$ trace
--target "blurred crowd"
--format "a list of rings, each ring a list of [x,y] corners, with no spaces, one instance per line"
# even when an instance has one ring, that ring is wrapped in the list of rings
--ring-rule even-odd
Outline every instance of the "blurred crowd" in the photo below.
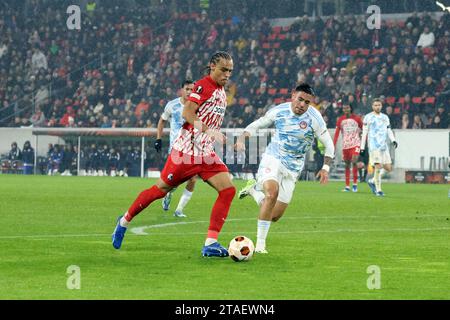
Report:
[[[287,26],[272,26],[269,20],[254,12],[255,1],[242,1],[238,13],[218,10],[218,5],[194,10],[189,6],[169,7],[167,0],[153,6],[137,1],[131,6],[118,1],[102,1],[97,5],[91,0],[83,10],[80,30],[68,30],[65,1],[58,2],[61,6],[49,6],[46,0],[27,0],[24,5],[0,6],[0,127],[32,126],[37,127],[141,127],[155,128],[166,103],[178,96],[177,90],[184,79],[199,79],[212,53],[219,50],[229,51],[234,58],[234,75],[227,89],[229,106],[223,128],[244,127],[274,105],[289,99],[292,88],[304,81],[311,83],[317,92],[316,106],[320,109],[330,128],[334,127],[337,119],[342,113],[342,100],[349,100],[356,113],[363,115],[371,111],[371,99],[381,97],[394,128],[448,128],[450,99],[450,15],[435,16],[425,12],[411,14],[403,20],[383,22],[380,30],[366,28],[366,16],[297,17]]]

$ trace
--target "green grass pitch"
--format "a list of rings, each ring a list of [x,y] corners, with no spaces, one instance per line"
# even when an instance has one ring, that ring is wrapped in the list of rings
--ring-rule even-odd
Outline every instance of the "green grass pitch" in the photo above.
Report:
[[[385,198],[377,198],[370,193],[366,184],[360,184],[360,193],[341,193],[343,184],[335,181],[323,186],[316,182],[298,182],[292,203],[281,220],[272,225],[268,239],[269,255],[255,255],[250,262],[237,263],[228,258],[203,258],[200,253],[208,226],[210,211],[216,198],[216,192],[206,184],[200,181],[185,211],[189,218],[179,219],[162,210],[159,199],[132,221],[121,250],[113,249],[110,238],[118,216],[125,211],[141,190],[150,187],[155,180],[131,178],[19,176],[0,174],[0,299],[203,299],[271,299],[275,300],[326,299],[450,299],[450,201],[447,197],[449,185],[384,184]],[[240,200],[236,196],[219,239],[224,246],[236,235],[245,235],[256,241],[257,206],[251,198]],[[67,283],[71,275],[67,268],[74,265],[80,267],[80,289],[68,290]],[[372,274],[369,266],[379,266],[380,289],[369,289],[367,283]],[[130,230],[141,226],[148,235],[135,235]],[[174,194],[171,210],[175,208],[181,193],[181,189]],[[246,182],[234,180],[238,190]]]

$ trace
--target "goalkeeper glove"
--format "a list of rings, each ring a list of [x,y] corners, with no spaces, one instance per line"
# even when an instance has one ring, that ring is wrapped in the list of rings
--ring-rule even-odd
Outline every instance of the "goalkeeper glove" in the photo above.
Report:
[[[158,153],[159,152],[160,152],[162,148],[162,140],[160,139],[156,139],[155,144],[154,142],[154,147]]]
[[[360,155],[363,159],[365,156],[365,151],[366,153],[365,149],[361,149],[360,151]]]
[[[396,149],[398,147],[398,143],[395,141],[393,141],[393,144]]]

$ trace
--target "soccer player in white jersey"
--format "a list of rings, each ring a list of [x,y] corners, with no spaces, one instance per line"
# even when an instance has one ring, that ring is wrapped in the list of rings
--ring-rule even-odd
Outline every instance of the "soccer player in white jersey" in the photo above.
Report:
[[[283,103],[272,108],[261,118],[255,121],[246,127],[243,134],[237,139],[236,148],[239,151],[245,150],[245,138],[255,134],[257,129],[275,126],[275,133],[270,143],[263,154],[259,167],[256,180],[250,180],[245,188],[240,191],[239,199],[251,194],[260,208],[257,226],[257,241],[255,251],[259,253],[267,253],[266,246],[266,239],[272,221],[276,223],[282,216],[291,200],[296,183],[304,166],[306,154],[311,147],[316,136],[324,145],[325,149],[324,165],[317,175],[320,179],[320,183],[324,184],[328,182],[328,175],[330,168],[330,164],[334,156],[334,145],[325,123],[320,113],[309,103],[314,100],[315,94],[312,88],[308,84],[304,83],[297,86],[292,93],[292,102]]]
[[[372,112],[364,116],[363,123],[363,129],[361,145],[361,154],[364,155],[365,151],[366,138],[368,137],[369,158],[369,162],[374,168],[374,174],[372,178],[368,180],[368,184],[372,191],[377,196],[384,196],[381,186],[382,170],[383,169],[389,173],[392,169],[391,160],[387,140],[387,136],[393,144],[396,149],[398,145],[391,129],[389,119],[386,114],[381,113],[382,106],[382,102],[379,98],[372,101]]]
[[[194,82],[191,80],[185,80],[182,85],[181,90],[181,96],[168,102],[159,120],[157,128],[157,138],[154,145],[157,152],[160,152],[162,148],[162,142],[161,138],[165,124],[170,118],[170,145],[168,153],[169,155],[171,152],[172,146],[177,136],[185,121],[182,116],[183,108],[194,87]],[[174,213],[174,217],[187,217],[183,212],[185,207],[191,198],[193,193],[196,181],[196,176],[188,180],[186,187],[180,199],[177,207]],[[166,194],[162,202],[163,210],[167,211],[169,208],[173,192],[177,189],[175,188]]]

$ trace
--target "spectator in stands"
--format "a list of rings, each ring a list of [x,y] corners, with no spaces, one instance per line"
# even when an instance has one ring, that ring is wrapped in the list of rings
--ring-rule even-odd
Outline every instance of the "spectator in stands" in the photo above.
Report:
[[[42,111],[39,105],[36,105],[35,111],[31,118],[30,117],[30,121],[33,127],[45,127],[47,123],[45,115]]]
[[[413,129],[424,129],[425,127],[422,120],[420,116],[416,114],[413,119],[413,123],[411,127]]]
[[[424,29],[424,30],[420,35],[419,39],[416,45],[418,47],[432,47],[434,44],[435,40],[435,36],[433,32],[431,32],[429,27],[427,25]]]
[[[410,129],[411,127],[408,113],[403,113],[402,116],[401,125],[401,129]]]

